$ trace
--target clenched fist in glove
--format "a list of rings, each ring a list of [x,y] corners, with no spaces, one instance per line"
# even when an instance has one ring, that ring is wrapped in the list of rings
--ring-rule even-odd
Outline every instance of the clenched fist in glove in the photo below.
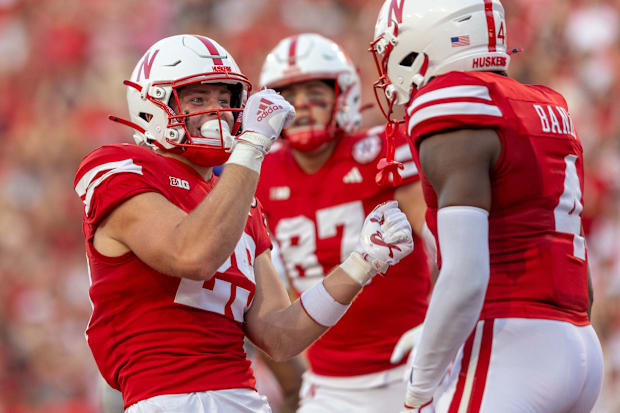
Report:
[[[231,155],[227,163],[239,164],[259,172],[264,155],[268,152],[272,144],[278,137],[283,129],[291,124],[295,116],[295,108],[274,90],[266,89],[257,92],[248,98],[242,117],[242,125],[244,132],[235,138],[235,144]]]
[[[347,274],[363,286],[377,273],[385,273],[390,265],[396,264],[403,258],[413,251],[413,240],[411,227],[405,215],[398,207],[397,201],[390,201],[379,205],[367,216],[363,225],[360,236],[360,247],[347,258],[341,265]]]

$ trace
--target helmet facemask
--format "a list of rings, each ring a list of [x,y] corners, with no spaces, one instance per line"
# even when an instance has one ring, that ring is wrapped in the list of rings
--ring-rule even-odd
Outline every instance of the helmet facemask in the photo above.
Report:
[[[411,51],[400,58],[398,66],[392,65],[390,74],[388,76],[388,63],[390,59],[399,59],[392,54],[398,41],[394,36],[386,34],[379,37],[370,44],[369,52],[372,54],[379,76],[378,80],[373,84],[375,98],[384,117],[390,122],[400,123],[404,122],[405,112],[405,107],[410,101],[424,81],[429,65],[428,54]],[[399,84],[393,84],[390,78],[396,78]]]

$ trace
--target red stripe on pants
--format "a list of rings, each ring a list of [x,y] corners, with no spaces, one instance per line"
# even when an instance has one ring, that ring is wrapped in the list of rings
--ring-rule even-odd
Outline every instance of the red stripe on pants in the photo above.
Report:
[[[485,320],[483,328],[480,350],[473,384],[472,392],[467,413],[478,413],[480,409],[485,388],[487,375],[490,361],[493,337],[493,331],[494,319]]]
[[[458,380],[455,392],[453,396],[452,401],[449,408],[448,413],[457,413],[462,397],[463,393],[469,365],[476,328],[474,329],[465,343],[461,362],[461,366]]]

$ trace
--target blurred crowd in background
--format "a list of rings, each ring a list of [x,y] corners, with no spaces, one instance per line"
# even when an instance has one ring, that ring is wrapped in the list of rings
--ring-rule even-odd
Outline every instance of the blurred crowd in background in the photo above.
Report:
[[[378,77],[368,50],[381,0],[187,0],[169,1],[123,0],[0,0],[0,231],[0,413],[54,412],[97,413],[97,371],[83,334],[91,311],[87,293],[89,281],[81,230],[81,203],[73,190],[73,175],[82,157],[97,146],[108,143],[132,142],[129,129],[107,120],[107,114],[126,115],[125,88],[122,84],[146,49],[156,40],[173,34],[194,33],[212,37],[229,50],[256,88],[263,59],[281,38],[295,33],[316,31],[340,43],[359,67],[364,87],[363,103],[373,103],[372,82]],[[525,83],[545,83],[565,95],[584,147],[586,164],[584,224],[595,294],[593,322],[604,347],[606,372],[603,394],[595,412],[620,412],[620,103],[620,0],[503,0],[507,12],[508,46],[525,50],[513,56],[510,75]],[[384,122],[376,106],[365,112],[365,127]]]

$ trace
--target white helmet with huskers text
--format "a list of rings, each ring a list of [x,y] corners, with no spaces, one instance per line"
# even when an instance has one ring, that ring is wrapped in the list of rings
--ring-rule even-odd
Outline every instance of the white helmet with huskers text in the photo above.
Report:
[[[334,82],[335,101],[331,119],[321,132],[314,131],[310,134],[306,133],[302,136],[294,136],[283,131],[283,135],[295,149],[302,151],[309,151],[313,150],[342,133],[349,133],[358,128],[361,121],[360,107],[361,103],[361,92],[360,79],[356,67],[338,44],[318,34],[306,33],[282,39],[268,55],[263,65],[260,77],[260,86],[277,90],[295,83],[311,80],[330,80]]]
[[[252,87],[246,76],[242,74],[234,59],[221,45],[207,37],[195,35],[175,35],[156,42],[142,57],[133,71],[130,80],[124,82],[128,87],[127,93],[130,121],[110,117],[135,129],[133,137],[137,144],[154,149],[179,153],[199,165],[210,166],[221,164],[228,158],[233,142],[232,136],[239,132],[243,108]],[[171,99],[175,99],[179,109],[178,89],[196,83],[217,83],[227,85],[232,94],[230,108],[209,110],[208,112],[217,112],[217,120],[212,119],[203,124],[199,136],[191,135],[186,125],[186,118],[207,112],[183,113],[175,113],[170,106]],[[224,111],[232,112],[235,121],[231,131],[227,124],[220,115]]]
[[[382,89],[387,99],[387,108],[380,104],[385,116],[389,119],[393,105],[405,105],[410,101],[413,91],[425,85],[432,77],[452,71],[506,71],[510,60],[506,47],[506,26],[503,7],[500,0],[386,0],[382,7],[377,20],[374,39],[370,50],[374,57],[381,78],[375,84],[375,93],[379,101],[378,89]]]

